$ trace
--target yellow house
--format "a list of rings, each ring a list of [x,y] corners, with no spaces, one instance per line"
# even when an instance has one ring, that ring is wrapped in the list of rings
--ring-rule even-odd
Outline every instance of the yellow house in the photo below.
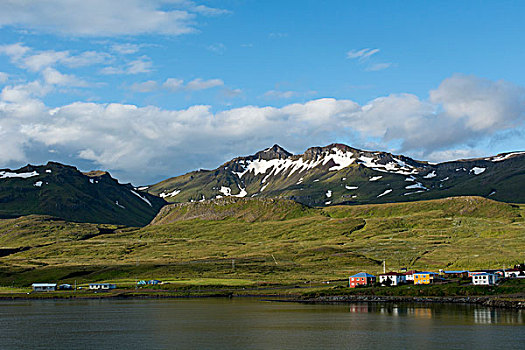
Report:
[[[414,279],[414,283],[415,285],[420,284],[429,284],[433,283],[434,280],[438,278],[439,274],[434,272],[419,272],[413,274]]]

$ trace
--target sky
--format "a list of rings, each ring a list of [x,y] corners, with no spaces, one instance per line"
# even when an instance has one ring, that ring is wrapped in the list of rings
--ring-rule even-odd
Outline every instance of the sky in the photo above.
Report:
[[[51,160],[77,166],[80,170],[105,169],[122,182],[145,185],[201,168],[210,170],[237,156],[253,154],[276,143],[298,155],[313,146],[324,146],[336,142],[362,149],[388,151],[422,160],[439,161],[486,156],[525,149],[525,1],[302,1],[208,0],[41,0],[1,0],[0,5],[0,168],[14,168],[29,164],[43,164]]]

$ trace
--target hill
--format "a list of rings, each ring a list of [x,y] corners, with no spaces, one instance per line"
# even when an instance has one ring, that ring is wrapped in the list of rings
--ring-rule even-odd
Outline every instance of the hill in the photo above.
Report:
[[[479,197],[458,197],[444,199],[405,203],[341,206],[311,209],[291,201],[229,198],[222,201],[168,205],[150,225],[142,228],[74,223],[42,216],[0,220],[0,284],[27,285],[35,281],[83,281],[112,280],[133,284],[135,280],[154,278],[181,281],[207,280],[244,281],[248,283],[297,283],[343,279],[351,273],[364,270],[374,273],[382,271],[381,264],[384,259],[389,269],[404,267],[420,269],[467,269],[509,266],[523,261],[525,241],[525,206],[503,203]]]
[[[290,199],[309,206],[325,206],[341,204],[368,204],[415,201],[460,196],[480,196],[510,203],[525,203],[525,152],[508,153],[486,158],[461,160],[434,164],[384,152],[363,151],[341,144],[334,144],[324,147],[312,147],[300,155],[293,155],[277,145],[250,156],[236,158],[212,170],[200,170],[165,180],[148,188],[148,192],[175,203],[192,202],[225,197],[246,197]]]
[[[28,165],[17,170],[4,169],[0,170],[0,217],[6,218],[32,214],[49,215],[77,222],[102,223],[120,224],[130,226],[143,226],[148,224],[166,202],[160,198],[140,191],[129,184],[121,184],[107,172],[95,171],[83,174],[74,167],[63,165],[59,163],[50,162],[45,165],[38,166]]]

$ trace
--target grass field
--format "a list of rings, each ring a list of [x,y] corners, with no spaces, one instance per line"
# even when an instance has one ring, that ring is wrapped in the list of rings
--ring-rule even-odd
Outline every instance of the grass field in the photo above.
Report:
[[[525,206],[497,202],[478,197],[457,197],[448,199],[407,203],[332,207],[312,210],[294,202],[273,200],[269,202],[241,199],[180,205],[165,209],[153,224],[143,228],[71,223],[39,216],[0,220],[0,285],[23,287],[35,282],[85,283],[93,281],[109,281],[131,285],[141,279],[157,279],[170,281],[177,285],[212,286],[243,286],[273,284],[293,284],[318,283],[345,279],[350,274],[364,270],[375,274],[381,272],[384,259],[389,270],[404,267],[419,269],[469,269],[508,266],[525,261]]]

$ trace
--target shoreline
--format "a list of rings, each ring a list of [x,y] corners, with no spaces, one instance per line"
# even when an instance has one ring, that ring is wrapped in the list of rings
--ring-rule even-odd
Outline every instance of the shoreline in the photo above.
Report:
[[[525,298],[518,298],[514,299],[506,296],[473,296],[427,297],[405,296],[388,296],[366,295],[356,295],[346,296],[335,295],[331,296],[323,296],[311,298],[302,298],[291,300],[291,301],[300,303],[323,304],[352,303],[393,303],[444,304],[463,304],[478,305],[488,307],[515,309],[520,310],[525,308]]]
[[[360,295],[332,295],[307,298],[300,295],[282,294],[240,294],[229,292],[223,292],[203,294],[189,293],[173,293],[143,292],[139,293],[118,291],[119,292],[108,292],[92,293],[84,295],[80,294],[52,293],[46,294],[46,292],[29,294],[25,293],[17,293],[0,295],[0,301],[33,300],[85,300],[108,299],[181,299],[216,298],[261,298],[265,301],[278,302],[287,302],[309,304],[338,304],[361,303],[405,303],[428,304],[460,304],[477,305],[487,307],[521,310],[525,309],[525,297],[513,298],[505,295],[495,296],[460,296],[438,297],[394,296]]]

